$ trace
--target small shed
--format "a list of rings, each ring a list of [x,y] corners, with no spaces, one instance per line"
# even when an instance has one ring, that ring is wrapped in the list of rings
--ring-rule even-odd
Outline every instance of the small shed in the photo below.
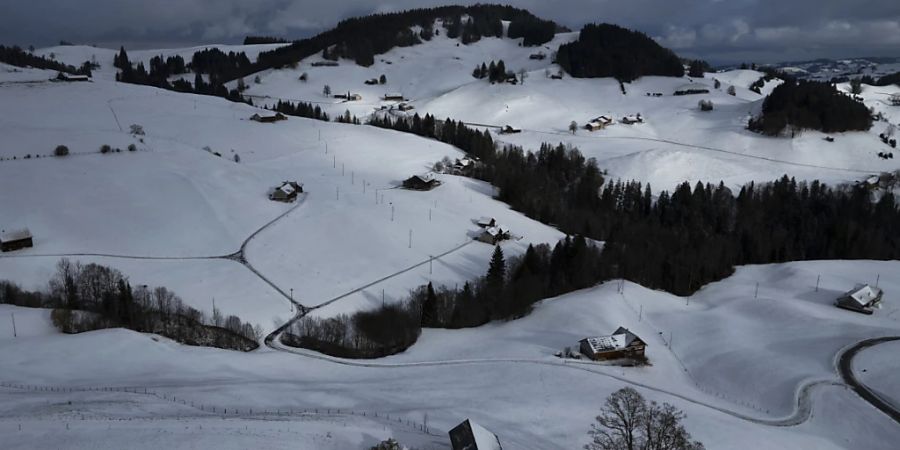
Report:
[[[285,202],[293,202],[300,193],[303,193],[303,184],[293,181],[285,181],[279,186],[273,189],[269,196],[270,200]]]
[[[343,94],[336,94],[335,93],[334,98],[343,99],[349,101],[358,101],[363,99],[362,95],[360,94],[348,92],[349,93]]]
[[[88,75],[77,75],[64,72],[59,72],[56,79],[60,81],[73,82],[86,82],[91,80]]]
[[[33,237],[31,233],[26,227],[22,229],[10,230],[0,230],[0,251],[5,252],[18,250],[24,248],[29,248],[33,247]]]
[[[523,130],[510,126],[512,125],[506,125],[500,129],[500,134],[512,134],[521,133],[522,131]]]
[[[383,99],[386,101],[404,101],[405,99],[402,93],[392,92],[394,93],[388,93],[384,95]]]
[[[639,112],[638,114],[630,115],[626,116],[621,119],[621,122],[628,125],[642,123],[644,122],[642,115]]]
[[[874,287],[867,284],[858,284],[851,290],[838,297],[835,303],[837,307],[865,314],[872,314],[874,308],[879,307],[881,301],[883,296],[883,290],[877,287]]]
[[[477,225],[482,228],[488,228],[496,226],[497,223],[495,218],[491,217],[483,216],[476,221]]]
[[[272,123],[288,119],[283,113],[278,112],[273,115],[269,115],[263,116],[257,113],[253,114],[250,118],[250,120],[255,121],[261,123]]]
[[[398,105],[398,109],[401,111],[409,111],[415,109],[415,107],[414,106],[407,103],[401,103]]]
[[[448,432],[451,442],[452,450],[503,450],[497,435],[469,419],[463,422]]]
[[[498,225],[485,227],[477,236],[476,240],[493,245],[496,245],[504,240],[507,240],[511,238],[511,233],[507,230]]]
[[[678,96],[706,94],[710,92],[708,88],[702,85],[698,84],[687,84],[682,86],[675,90],[673,95]]]
[[[582,354],[595,361],[601,361],[625,358],[638,359],[644,359],[645,353],[646,343],[633,333],[624,327],[619,327],[615,332],[610,335],[584,338],[580,342],[580,350]]]
[[[415,175],[403,181],[403,187],[407,189],[418,190],[430,190],[440,185],[440,183],[436,178],[434,173],[429,172],[425,174]]]

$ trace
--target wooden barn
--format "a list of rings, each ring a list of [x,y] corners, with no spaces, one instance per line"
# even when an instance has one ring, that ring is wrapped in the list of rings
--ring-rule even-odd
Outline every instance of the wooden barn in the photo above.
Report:
[[[33,247],[33,237],[28,229],[9,230],[8,231],[4,230],[0,231],[0,251],[5,252],[13,251],[25,248]]]
[[[283,113],[278,112],[273,115],[269,115],[263,116],[257,113],[252,115],[249,120],[255,121],[261,123],[272,123],[288,119]]]
[[[285,202],[293,202],[300,193],[303,193],[303,185],[293,181],[285,181],[279,186],[273,189],[269,196],[270,200]]]
[[[520,133],[523,131],[520,129],[516,128],[509,125],[506,125],[500,129],[500,134],[513,134]]]
[[[880,288],[871,286],[867,284],[858,284],[851,290],[845,293],[836,300],[835,304],[837,307],[865,314],[872,314],[874,308],[879,307],[881,301],[883,296],[883,292]]]
[[[507,230],[503,229],[500,225],[495,226],[490,226],[485,228],[477,235],[476,240],[493,245],[496,245],[503,241],[511,238],[511,233]]]
[[[639,112],[638,114],[626,116],[621,119],[621,123],[629,125],[643,123],[644,121],[642,116]]]
[[[79,75],[71,74],[63,72],[59,72],[56,79],[60,81],[73,82],[86,82],[91,81],[90,77],[86,75]]]
[[[596,131],[604,129],[615,122],[610,116],[603,115],[596,118],[590,121],[584,128],[590,131]]]
[[[405,99],[402,93],[398,93],[394,92],[395,93],[388,93],[383,96],[383,100],[388,101],[404,101]]]
[[[451,168],[451,172],[455,175],[461,175],[466,176],[471,175],[475,168],[476,164],[476,160],[468,157],[464,157],[460,159],[457,159]]]
[[[403,181],[402,186],[407,189],[427,191],[432,189],[440,185],[440,181],[438,181],[433,173],[426,173],[428,174],[415,175]]]
[[[486,228],[493,227],[497,225],[496,219],[492,217],[488,217],[486,216],[480,218],[476,221],[477,225],[482,228]]]
[[[407,103],[401,103],[398,105],[398,109],[401,111],[409,111],[415,109],[415,107],[414,106]]]
[[[623,327],[619,327],[613,334],[606,336],[591,337],[580,340],[580,350],[582,354],[595,361],[602,361],[626,358],[637,359],[645,359],[645,353],[646,343],[633,333]]]
[[[451,442],[452,450],[502,450],[499,438],[492,432],[469,419],[466,420],[448,432]]]

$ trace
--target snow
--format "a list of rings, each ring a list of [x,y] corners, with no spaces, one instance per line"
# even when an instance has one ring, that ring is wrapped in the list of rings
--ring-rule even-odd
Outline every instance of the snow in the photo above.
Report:
[[[616,335],[604,336],[587,338],[586,340],[591,348],[592,352],[596,353],[610,350],[626,348],[626,334],[618,334]]]
[[[852,369],[856,378],[862,383],[872,390],[882,399],[887,401],[896,408],[900,408],[900,366],[900,361],[897,357],[900,352],[900,341],[889,341],[862,350],[853,361]]]
[[[474,440],[478,450],[501,450],[501,446],[496,435],[477,423],[470,421],[468,421],[473,434]]]
[[[900,330],[900,263],[893,261],[814,261],[739,267],[734,275],[685,298],[616,281],[541,302],[527,318],[461,330],[424,330],[418,342],[404,353],[364,363],[329,358],[303,350],[239,352],[182,346],[161,337],[114,329],[69,336],[55,332],[47,310],[0,306],[0,383],[73,388],[108,387],[147,389],[159,396],[120,392],[63,392],[0,387],[0,428],[6,448],[144,448],[366,448],[391,435],[412,448],[449,448],[444,432],[468,417],[497,433],[507,449],[581,448],[593,417],[610,392],[632,385],[651,400],[671,403],[687,413],[686,428],[709,448],[893,448],[900,435],[895,424],[838,384],[834,356],[861,339],[894,335]],[[193,307],[210,312],[213,306],[271,332],[293,315],[290,296],[324,318],[403,300],[410,290],[429,282],[452,287],[485,274],[494,246],[472,240],[481,232],[477,220],[489,215],[524,238],[501,243],[506,259],[522,254],[529,244],[555,243],[563,233],[529,219],[494,198],[494,187],[476,180],[441,173],[441,185],[428,193],[397,189],[404,178],[430,170],[436,160],[464,158],[459,150],[435,141],[388,130],[296,118],[264,125],[246,119],[260,109],[223,100],[111,82],[113,50],[74,46],[41,50],[73,65],[96,56],[101,65],[92,83],[49,83],[54,73],[0,66],[0,185],[4,229],[27,227],[35,233],[35,247],[0,257],[0,276],[31,290],[44,288],[60,257],[117,267],[134,283],[169,287]],[[647,77],[621,87],[613,79],[549,79],[558,67],[528,57],[576,37],[567,32],[540,49],[519,47],[516,41],[490,38],[465,47],[441,35],[425,45],[392,50],[367,69],[343,60],[338,67],[311,67],[315,55],[293,69],[264,71],[248,91],[257,103],[274,103],[278,98],[316,102],[332,115],[349,111],[363,118],[380,105],[383,92],[402,91],[419,112],[460,119],[486,128],[514,122],[523,132],[498,138],[534,150],[544,141],[576,145],[613,177],[649,182],[657,192],[683,181],[725,182],[728,186],[789,176],[846,183],[900,167],[900,160],[880,160],[882,122],[869,132],[836,134],[833,144],[814,131],[791,140],[762,137],[745,131],[746,118],[760,109],[762,96],[747,89],[761,73],[731,70],[691,82],[710,89],[710,94],[680,97],[669,95],[687,79]],[[623,326],[645,339],[650,365],[630,368],[555,359],[556,351]],[[895,343],[862,351],[855,366],[861,379],[884,396],[897,399]],[[850,286],[880,277],[884,305],[869,317],[836,308],[832,303]],[[501,59],[528,74],[525,85],[494,85],[470,77],[474,65]],[[619,117],[641,113],[645,124],[568,133],[568,124],[600,116]],[[284,180],[303,180],[305,193],[294,205],[269,201],[265,194]],[[886,102],[900,87],[864,88],[863,99],[895,123],[900,116]],[[335,92],[358,91],[365,100],[340,104],[320,93],[327,82]],[[225,419],[187,406],[191,403],[249,410]],[[160,54],[191,54],[195,49],[130,51],[134,62]],[[339,409],[345,412],[280,415],[271,411]],[[713,114],[697,111],[699,98],[715,102]],[[49,156],[60,143],[71,148],[67,158]],[[424,422],[426,414],[432,435],[404,424]],[[384,72],[386,86],[362,85]],[[145,136],[130,135],[130,124],[144,126]],[[218,46],[257,52],[271,47]],[[100,155],[103,143],[124,151]],[[236,253],[266,280],[239,263]]]

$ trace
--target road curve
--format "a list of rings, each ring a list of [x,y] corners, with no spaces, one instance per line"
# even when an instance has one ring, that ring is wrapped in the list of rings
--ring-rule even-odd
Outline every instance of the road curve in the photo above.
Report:
[[[847,385],[860,397],[898,423],[900,423],[900,411],[888,402],[881,398],[856,378],[852,370],[852,365],[853,359],[860,351],[882,343],[900,340],[900,336],[891,336],[864,340],[857,343],[843,352],[839,357],[837,366],[838,372],[846,385]]]

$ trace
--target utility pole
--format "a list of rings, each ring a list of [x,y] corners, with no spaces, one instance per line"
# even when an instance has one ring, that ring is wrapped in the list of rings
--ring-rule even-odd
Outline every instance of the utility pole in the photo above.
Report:
[[[336,168],[336,155],[333,155],[333,168]]]
[[[386,290],[382,289],[382,307],[386,306],[385,305],[385,291]]]
[[[411,248],[412,244],[412,229],[410,229],[409,232],[409,248]]]
[[[755,295],[754,297],[755,299],[758,298],[759,282],[756,283]]]
[[[430,207],[429,212],[429,221],[432,221],[432,210]]]
[[[879,284],[880,280],[880,273],[878,274],[877,275],[875,286],[877,288]]]
[[[819,285],[820,279],[820,275],[817,275],[817,279],[816,284],[815,291],[818,292]]]
[[[339,186],[337,186],[336,189],[336,199],[339,200]]]
[[[433,256],[430,255],[429,266],[429,274],[433,274]]]
[[[391,202],[391,220],[393,223],[394,219],[394,206]]]
[[[295,311],[294,310],[293,292],[293,288],[290,288],[290,302],[291,312]]]
[[[639,305],[639,322],[642,321],[642,305],[643,304]]]
[[[363,179],[363,194],[365,194],[366,190],[366,181],[367,180]]]
[[[351,183],[352,185],[355,184],[355,172],[353,171],[351,171]]]
[[[346,164],[342,163],[342,176],[345,176],[345,165]]]
[[[14,313],[12,312],[11,311],[12,328],[13,326],[14,338],[18,337],[17,336],[17,332],[15,322]]]

